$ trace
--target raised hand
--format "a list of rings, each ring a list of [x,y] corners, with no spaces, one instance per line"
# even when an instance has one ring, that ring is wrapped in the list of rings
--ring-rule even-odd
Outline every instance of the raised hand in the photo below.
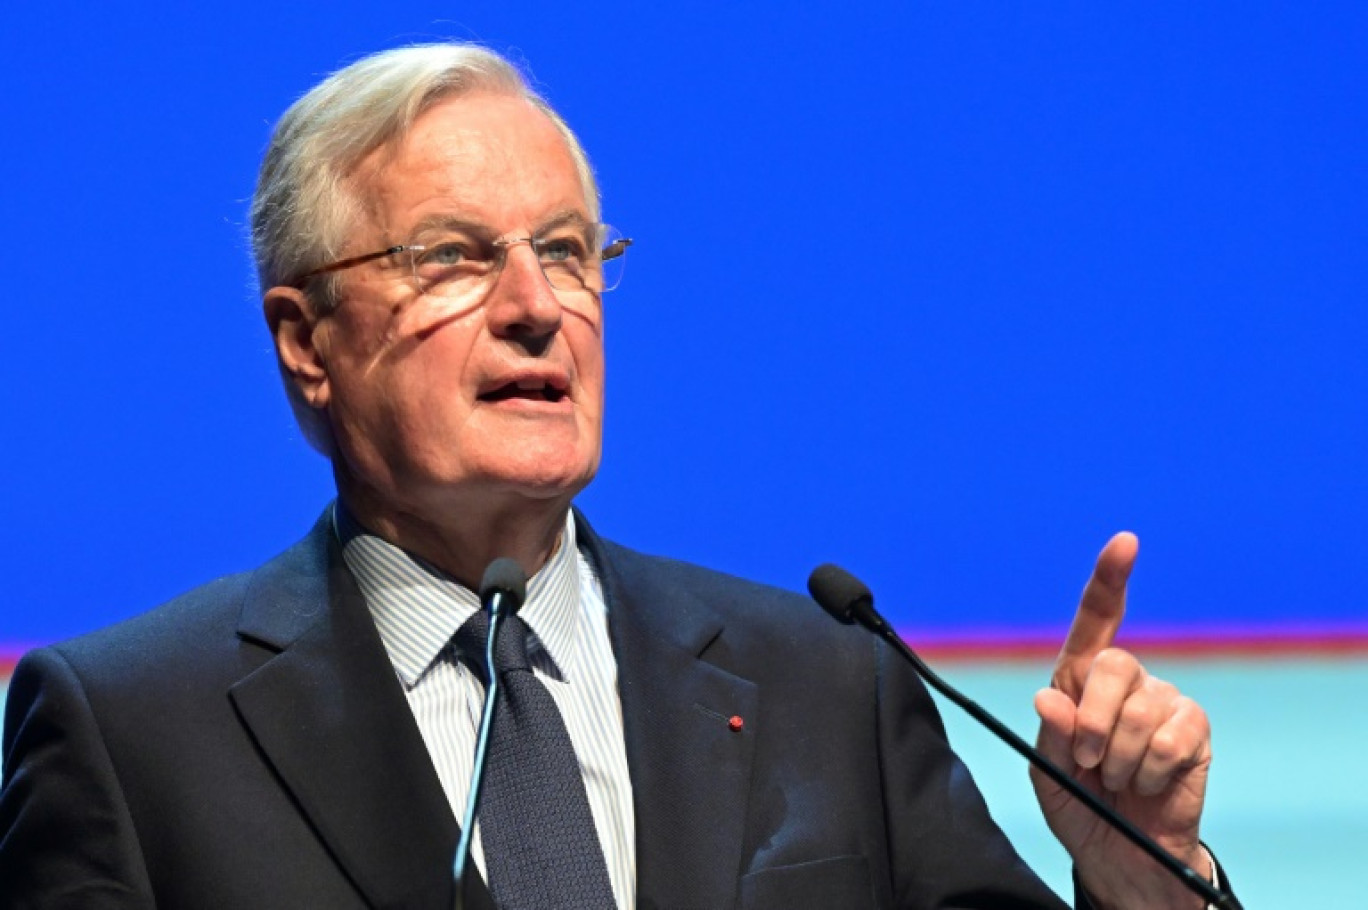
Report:
[[[1138,540],[1130,533],[1113,536],[1099,556],[1054,669],[1050,687],[1036,694],[1035,707],[1042,721],[1038,741],[1041,751],[1199,874],[1210,877],[1209,858],[1197,839],[1211,757],[1210,728],[1205,712],[1171,684],[1148,674],[1133,654],[1112,646],[1125,613],[1126,585],[1138,551]],[[1048,825],[1073,858],[1084,887],[1100,908],[1200,908],[1203,903],[1152,860],[1033,768],[1032,780]]]

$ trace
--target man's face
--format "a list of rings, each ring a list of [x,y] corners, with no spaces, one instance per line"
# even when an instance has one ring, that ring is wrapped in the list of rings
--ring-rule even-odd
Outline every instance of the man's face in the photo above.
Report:
[[[341,272],[337,310],[317,322],[313,339],[327,376],[314,403],[325,404],[345,469],[385,505],[424,518],[426,510],[505,496],[567,501],[594,476],[600,455],[603,379],[601,312],[597,298],[569,301],[551,289],[530,245],[509,246],[503,268],[485,297],[456,306],[418,290],[405,256],[389,257]],[[496,238],[525,238],[569,217],[593,220],[572,156],[550,119],[521,98],[478,94],[444,101],[425,113],[399,145],[372,153],[357,170],[350,187],[367,209],[343,255],[357,255],[413,241],[439,221],[477,225]]]

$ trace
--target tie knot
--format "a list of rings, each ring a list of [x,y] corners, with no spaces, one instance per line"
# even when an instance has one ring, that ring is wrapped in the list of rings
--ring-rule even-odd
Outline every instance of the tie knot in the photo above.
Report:
[[[530,630],[526,623],[515,614],[502,617],[495,647],[494,661],[495,668],[500,675],[513,670],[529,670],[528,650]],[[485,663],[485,654],[490,625],[489,614],[481,608],[457,630],[454,642],[462,654],[488,673]]]

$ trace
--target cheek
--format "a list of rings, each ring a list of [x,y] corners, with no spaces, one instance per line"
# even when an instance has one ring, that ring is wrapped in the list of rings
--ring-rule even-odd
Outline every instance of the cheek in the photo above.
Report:
[[[436,404],[445,412],[463,403],[474,382],[471,373],[475,348],[484,322],[476,311],[459,314],[438,312],[419,303],[402,312],[389,324],[390,334],[373,364],[371,378],[375,384],[390,389],[395,407],[411,403],[413,408],[430,409]]]
[[[366,351],[349,350],[349,356],[337,358],[334,367],[335,384],[334,421],[344,424],[344,430],[356,440],[356,445],[371,450],[408,450],[420,459],[430,457],[431,451],[451,450],[471,417],[467,376],[472,350],[472,335],[465,323],[449,323],[428,334],[406,333],[392,337]]]
[[[357,354],[366,354],[371,360],[394,355],[395,348],[407,349],[415,342],[425,340],[446,327],[467,322],[477,322],[480,303],[466,301],[461,307],[446,299],[416,293],[409,278],[391,278],[381,281],[363,280],[347,289],[339,303],[335,315],[339,331]]]
[[[482,320],[480,314],[481,304],[478,300],[458,306],[456,302],[428,295],[411,299],[393,306],[386,332],[390,339],[395,341],[408,338],[422,340],[432,336],[441,330],[460,329],[467,332],[476,330]]]
[[[601,329],[598,323],[586,321],[568,324],[565,331],[580,385],[584,393],[586,403],[594,402],[595,410],[601,410],[604,391],[605,362]],[[576,319],[573,315],[567,314],[567,319]]]

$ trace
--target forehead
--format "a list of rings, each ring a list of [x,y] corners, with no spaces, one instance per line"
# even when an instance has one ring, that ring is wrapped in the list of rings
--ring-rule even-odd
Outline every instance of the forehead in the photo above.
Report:
[[[374,151],[364,159],[354,173],[352,187],[374,226],[394,240],[407,228],[437,216],[450,215],[481,221],[498,231],[533,228],[545,217],[570,211],[590,214],[575,161],[564,138],[547,115],[522,97],[481,93],[441,101],[422,114],[402,139]]]

